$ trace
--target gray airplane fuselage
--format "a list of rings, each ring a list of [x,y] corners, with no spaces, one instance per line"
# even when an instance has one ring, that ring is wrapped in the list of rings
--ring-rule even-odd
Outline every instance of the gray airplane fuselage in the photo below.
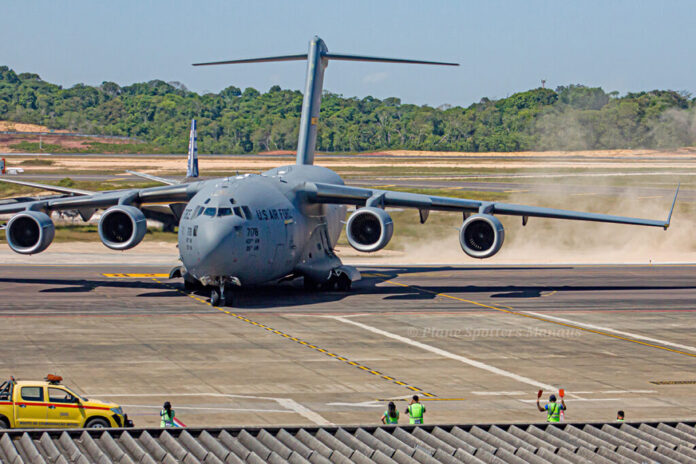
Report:
[[[188,275],[204,284],[213,285],[223,280],[230,280],[239,285],[256,284],[279,279],[292,274],[300,274],[323,281],[340,262],[332,251],[341,232],[346,213],[346,206],[313,204],[303,201],[301,187],[305,182],[344,183],[334,171],[315,165],[290,165],[269,170],[260,175],[248,174],[206,181],[199,192],[187,204],[179,224],[178,241],[181,260]]]

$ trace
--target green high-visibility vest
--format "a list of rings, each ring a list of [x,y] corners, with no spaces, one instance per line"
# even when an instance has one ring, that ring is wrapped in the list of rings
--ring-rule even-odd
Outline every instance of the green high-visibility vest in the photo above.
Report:
[[[423,424],[423,414],[425,411],[425,407],[419,403],[414,403],[409,406],[408,411],[409,412],[410,424]]]
[[[553,402],[547,404],[547,422],[560,422],[561,405],[557,403]]]
[[[161,419],[160,427],[162,428],[169,427],[174,427],[174,423],[173,421],[175,414],[175,410],[171,409],[169,415],[166,410],[162,409],[160,413]]]
[[[386,424],[397,424],[398,422],[399,417],[399,413],[400,412],[396,411],[396,415],[397,416],[393,417],[390,416],[388,411],[385,411],[384,415],[385,417]]]

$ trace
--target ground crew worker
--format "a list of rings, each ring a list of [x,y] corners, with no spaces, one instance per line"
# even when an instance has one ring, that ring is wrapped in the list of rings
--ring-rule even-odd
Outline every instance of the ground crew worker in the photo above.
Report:
[[[414,395],[408,406],[405,411],[409,416],[409,424],[423,424],[423,416],[426,411],[425,407],[419,403],[419,397],[416,395]]]
[[[617,419],[616,417],[617,422],[624,422],[625,418],[624,412],[623,410],[619,410],[617,413]]]
[[[171,403],[168,401],[166,401],[163,406],[163,408],[160,413],[161,420],[160,427],[163,428],[174,427],[176,426],[174,422],[175,412],[171,407]]]
[[[381,419],[383,424],[398,424],[399,414],[398,410],[397,410],[394,402],[389,402],[387,412],[386,410],[384,414]]]
[[[539,401],[542,393],[541,389],[539,392],[536,403],[539,411],[547,413],[547,422],[560,422],[561,411],[567,410],[563,397],[561,397],[561,402],[560,404],[556,402],[556,397],[553,393],[549,398],[549,402],[542,408]]]

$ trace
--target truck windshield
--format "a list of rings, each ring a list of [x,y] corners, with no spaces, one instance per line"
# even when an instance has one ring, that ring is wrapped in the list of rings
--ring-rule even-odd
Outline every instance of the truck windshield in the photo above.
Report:
[[[11,382],[7,381],[0,384],[0,400],[9,400],[11,397],[11,386],[12,386]]]

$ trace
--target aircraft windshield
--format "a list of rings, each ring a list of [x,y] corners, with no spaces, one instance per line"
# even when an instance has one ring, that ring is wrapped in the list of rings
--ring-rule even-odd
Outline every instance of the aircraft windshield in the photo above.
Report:
[[[203,214],[207,216],[214,217],[216,214],[216,208],[210,207],[209,207],[205,209]]]
[[[220,217],[225,216],[232,215],[232,209],[230,208],[219,208],[218,211],[217,216]]]

